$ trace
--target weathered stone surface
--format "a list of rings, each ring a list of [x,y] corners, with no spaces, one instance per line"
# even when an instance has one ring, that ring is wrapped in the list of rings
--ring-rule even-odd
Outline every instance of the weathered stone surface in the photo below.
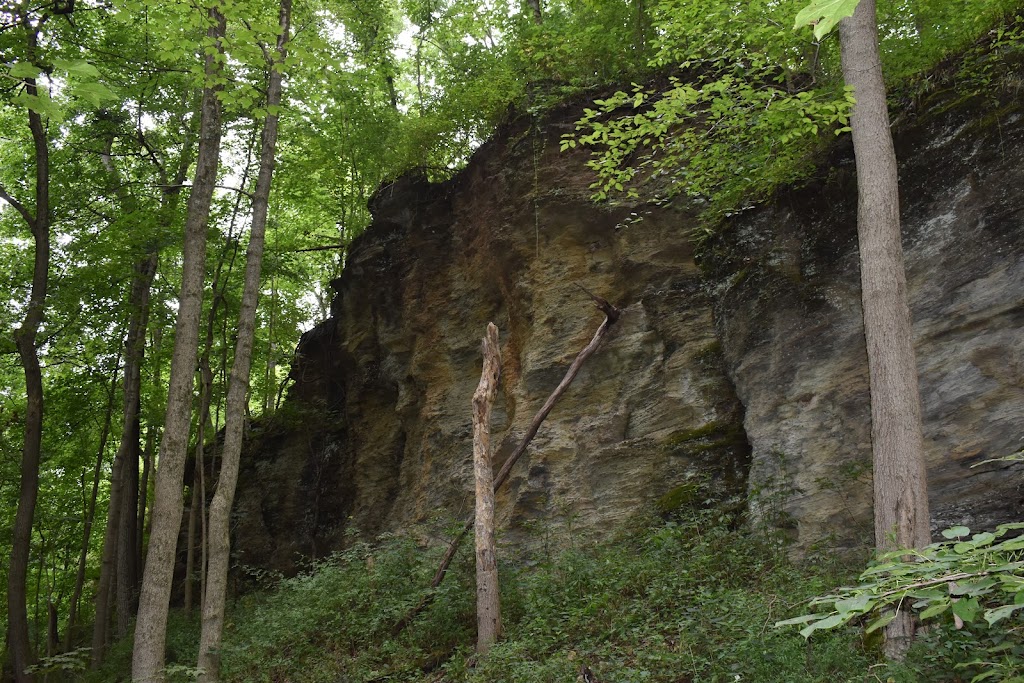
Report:
[[[465,172],[443,186],[408,177],[382,189],[372,203],[374,223],[354,245],[328,321],[303,336],[294,365],[288,412],[253,439],[239,485],[236,544],[241,563],[287,570],[297,554],[323,554],[343,544],[346,529],[371,535],[438,518],[462,518],[473,509],[471,398],[480,374],[480,341],[489,320],[499,327],[504,367],[492,425],[496,467],[514,450],[534,415],[604,319],[577,284],[625,309],[605,343],[587,363],[542,427],[496,502],[501,541],[525,549],[607,534],[636,513],[698,476],[711,478],[718,493],[743,491],[749,448],[742,433],[742,411],[724,371],[708,300],[680,212],[663,210],[628,228],[619,225],[630,213],[591,204],[583,155],[559,155],[552,131],[529,131],[528,122],[513,125],[479,151]]]
[[[985,459],[1008,455],[1024,446],[1024,206],[1023,123],[1018,105],[994,112],[982,102],[968,101],[940,115],[924,116],[897,135],[907,276],[915,332],[925,432],[933,530],[961,523],[977,530],[1024,516],[1021,464],[994,463],[972,468]],[[729,370],[746,410],[745,426],[753,448],[751,487],[762,494],[769,514],[803,546],[822,540],[845,548],[871,545],[870,419],[865,351],[862,333],[856,238],[856,180],[852,151],[847,147],[835,151],[830,181],[781,195],[774,205],[750,212],[719,240],[706,260],[716,286],[716,317]]]
[[[870,433],[856,253],[854,168],[849,150],[836,150],[827,180],[779,196],[777,203],[745,213],[707,251],[699,269],[687,233],[694,220],[682,210],[646,208],[642,222],[628,223],[630,209],[610,209],[590,203],[585,156],[555,150],[564,123],[533,129],[528,121],[510,125],[480,150],[459,177],[439,186],[408,177],[382,189],[372,203],[375,224],[354,244],[328,320],[302,337],[293,368],[294,385],[282,415],[258,427],[246,457],[238,498],[236,545],[240,563],[290,571],[299,556],[321,556],[343,545],[347,529],[369,535],[467,514],[472,508],[471,398],[480,370],[479,341],[489,320],[500,328],[504,369],[492,427],[497,466],[511,453],[530,420],[603,318],[576,287],[577,283],[623,307],[625,313],[546,422],[496,503],[505,542],[525,550],[605,534],[640,510],[692,499],[694,477],[709,476],[721,493],[749,486],[757,510],[805,548],[819,540],[850,549],[870,544]],[[963,523],[979,529],[1023,514],[1019,465],[970,465],[1020,449],[1024,411],[1024,266],[1022,123],[1016,106],[1000,111],[998,127],[981,121],[977,104],[968,102],[915,123],[899,135],[908,267],[924,405],[934,526]]]

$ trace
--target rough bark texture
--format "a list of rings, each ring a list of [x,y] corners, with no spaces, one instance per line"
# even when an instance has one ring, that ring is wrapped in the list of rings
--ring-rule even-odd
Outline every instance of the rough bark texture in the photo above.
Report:
[[[901,237],[897,163],[891,134],[879,51],[874,0],[861,0],[853,16],[840,22],[841,51],[844,78],[856,98],[850,123],[856,160],[858,193],[858,233],[864,325],[869,371],[872,434],[875,543],[880,550],[922,547],[930,542],[930,523],[917,369],[907,291]],[[909,611],[904,610],[886,629],[886,654],[901,658],[909,647],[913,626]]]
[[[490,423],[491,411],[497,391],[501,365],[498,331],[494,323],[489,323],[482,343],[483,363],[480,382],[472,398],[473,420],[473,455],[476,498],[475,513],[476,582],[477,602],[477,652],[484,655],[501,635],[502,630],[495,536],[494,483],[490,443]]]
[[[198,667],[203,670],[200,681],[212,683],[219,680],[220,650],[224,622],[230,554],[230,519],[235,493],[244,429],[261,273],[269,199],[274,169],[278,127],[278,115],[268,112],[263,125],[259,172],[253,196],[252,215],[243,292],[239,315],[235,353],[228,388],[225,416],[225,433],[216,491],[210,506],[208,531],[209,557],[199,650]],[[270,67],[267,100],[268,111],[275,111],[280,104],[282,93],[282,73],[278,66],[284,63],[290,28],[291,0],[281,0],[279,16],[280,33]]]
[[[212,195],[216,181],[221,133],[221,109],[215,87],[208,84],[203,93],[197,165],[188,204],[184,240],[182,280],[163,435],[156,474],[151,531],[140,598],[133,653],[132,678],[135,683],[147,683],[163,680],[167,614],[172,583],[175,553],[182,512],[182,481],[189,436],[189,427],[203,293],[207,222]],[[216,10],[211,10],[212,25],[207,35],[219,44],[225,29],[225,18]],[[221,70],[213,56],[207,55],[204,70],[208,80]]]
[[[31,212],[3,190],[2,197],[18,210],[30,228],[34,245],[33,273],[29,299],[22,325],[14,332],[17,350],[24,370],[27,400],[26,404],[24,441],[21,462],[18,506],[12,531],[12,543],[7,587],[8,609],[8,643],[15,680],[19,682],[34,680],[23,670],[33,662],[29,639],[26,599],[26,582],[35,507],[38,493],[39,469],[43,421],[43,386],[37,347],[37,335],[43,319],[48,285],[50,254],[49,152],[46,126],[38,113],[29,110],[28,116],[35,152],[35,207]],[[26,92],[34,96],[37,92],[35,79],[25,79]],[[35,52],[37,35],[34,28],[29,40],[30,54]]]

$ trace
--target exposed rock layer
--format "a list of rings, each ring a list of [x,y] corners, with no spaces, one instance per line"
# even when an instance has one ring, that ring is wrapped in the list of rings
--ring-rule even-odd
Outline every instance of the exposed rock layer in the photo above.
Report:
[[[508,126],[452,181],[436,186],[410,176],[382,189],[372,203],[374,223],[353,246],[329,319],[302,337],[293,369],[294,386],[282,415],[257,428],[240,481],[236,546],[241,564],[289,571],[299,556],[321,556],[343,545],[346,529],[371,534],[466,514],[472,508],[471,399],[481,363],[478,343],[489,320],[500,327],[504,368],[492,429],[498,467],[602,319],[575,285],[580,284],[624,309],[624,315],[549,418],[497,501],[505,542],[527,549],[606,534],[640,510],[685,502],[705,479],[717,495],[749,487],[761,516],[785,529],[801,548],[824,539],[843,547],[863,547],[870,539],[870,432],[856,252],[854,170],[849,150],[836,150],[829,178],[741,216],[709,247],[699,269],[689,235],[696,221],[682,209],[644,208],[642,222],[630,222],[630,211],[591,204],[583,153],[558,154],[555,143],[565,124],[534,127],[526,120]],[[982,527],[1022,515],[1019,469],[1003,464],[969,467],[1020,448],[1024,407],[1024,266],[1022,122],[1016,105],[998,112],[998,126],[978,120],[977,103],[966,103],[915,123],[898,136],[905,209],[907,263],[921,375],[934,523]]]

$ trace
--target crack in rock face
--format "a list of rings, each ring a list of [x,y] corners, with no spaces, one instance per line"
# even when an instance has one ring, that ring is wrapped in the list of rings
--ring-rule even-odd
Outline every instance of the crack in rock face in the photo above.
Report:
[[[852,549],[871,545],[870,425],[857,263],[853,156],[840,145],[833,157],[831,180],[784,193],[771,205],[744,212],[704,249],[698,266],[689,236],[697,218],[684,207],[604,206],[590,202],[587,153],[534,142],[537,128],[520,119],[502,129],[454,180],[439,185],[411,175],[387,186],[370,202],[375,222],[353,245],[328,320],[304,335],[292,366],[290,395],[278,415],[255,424],[243,461],[235,517],[235,547],[241,565],[294,574],[303,558],[325,556],[355,537],[402,530],[429,542],[442,540],[449,525],[473,509],[471,398],[480,374],[480,340],[489,321],[498,325],[504,366],[491,424],[495,466],[500,466],[520,441],[531,419],[603,319],[577,285],[611,301],[624,313],[543,425],[496,501],[500,543],[524,557],[586,539],[606,538],[636,515],[749,496],[753,518],[774,526],[801,551],[820,543]],[[996,133],[970,124],[970,112],[954,109],[905,129],[899,136],[907,269],[920,373],[934,527],[963,524],[977,529],[1021,516],[1020,466],[972,464],[1020,449],[1024,393],[1024,245],[1021,224],[1024,134],[1018,116]]]

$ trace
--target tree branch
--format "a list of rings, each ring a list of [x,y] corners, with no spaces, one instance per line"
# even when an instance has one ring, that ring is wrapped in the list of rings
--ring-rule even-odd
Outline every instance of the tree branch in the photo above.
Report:
[[[10,194],[2,184],[0,184],[0,199],[2,199],[12,206],[23,218],[29,225],[31,227],[35,225],[35,218],[29,211],[26,206],[17,200],[12,196]]]
[[[594,353],[612,325],[621,315],[621,310],[613,306],[604,299],[596,296],[580,286],[594,301],[598,308],[604,312],[606,317],[587,346],[579,353],[567,371],[564,377],[535,416],[519,445],[507,459],[494,479],[494,488],[495,494],[509,477],[512,468],[521,457],[555,404],[577,375],[584,361]],[[473,527],[474,521],[472,518],[464,522],[462,529],[454,536],[429,586],[434,589],[440,585],[462,541]],[[430,604],[433,594],[429,593],[393,627],[392,634],[397,635],[419,614]]]

